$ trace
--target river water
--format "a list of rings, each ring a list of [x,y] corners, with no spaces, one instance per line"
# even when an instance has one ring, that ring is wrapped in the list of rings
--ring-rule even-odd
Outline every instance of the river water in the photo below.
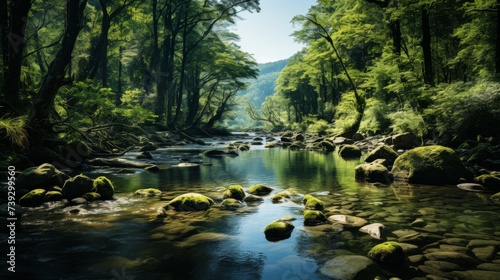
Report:
[[[333,152],[292,151],[280,148],[268,149],[254,145],[250,151],[240,152],[238,157],[207,158],[198,155],[206,146],[163,148],[151,153],[160,165],[184,160],[197,161],[202,166],[185,168],[163,166],[158,173],[137,170],[129,174],[120,174],[116,169],[102,169],[85,172],[91,177],[106,175],[115,185],[115,200],[94,202],[87,205],[69,206],[57,202],[36,208],[25,208],[22,225],[16,236],[16,279],[254,279],[327,279],[318,271],[326,261],[339,255],[352,254],[366,255],[369,249],[385,240],[397,240],[397,232],[415,230],[410,224],[417,218],[426,220],[427,228],[416,228],[421,232],[428,232],[443,238],[455,236],[468,239],[500,240],[500,207],[489,200],[487,195],[464,191],[453,187],[417,186],[399,183],[384,187],[354,180],[354,169],[363,159],[345,160]],[[198,192],[214,198],[217,203],[221,202],[223,188],[236,183],[246,188],[258,183],[270,186],[275,190],[261,202],[249,204],[235,211],[225,210],[215,207],[206,212],[186,213],[170,213],[164,220],[155,218],[158,210],[174,196],[188,192]],[[299,200],[302,194],[312,194],[323,201],[328,212],[346,214],[365,218],[371,223],[384,223],[383,240],[377,240],[355,229],[327,230],[303,226],[303,208]],[[263,232],[267,224],[288,215],[292,215],[295,228],[290,238],[276,242],[267,241]],[[164,192],[163,200],[157,197],[133,197],[134,191],[143,188],[157,188]],[[296,197],[280,203],[272,203],[271,194],[287,189],[297,193]],[[486,263],[500,263],[500,256],[494,254]],[[134,158],[138,153],[130,153],[127,157]],[[413,254],[423,254],[423,248]]]

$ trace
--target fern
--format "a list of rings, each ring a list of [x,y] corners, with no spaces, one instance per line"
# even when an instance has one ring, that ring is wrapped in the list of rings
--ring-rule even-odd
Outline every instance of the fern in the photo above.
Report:
[[[28,146],[29,142],[28,141],[27,132],[25,128],[26,119],[25,115],[20,117],[10,118],[0,117],[0,135],[1,139],[7,138],[10,142],[12,144],[22,149],[24,149]]]

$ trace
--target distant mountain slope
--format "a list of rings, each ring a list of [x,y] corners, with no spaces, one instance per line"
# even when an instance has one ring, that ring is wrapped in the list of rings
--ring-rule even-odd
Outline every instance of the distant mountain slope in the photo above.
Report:
[[[253,80],[249,80],[250,85],[247,90],[242,91],[238,94],[241,96],[246,96],[248,101],[254,103],[258,109],[260,108],[266,97],[272,95],[274,91],[276,84],[276,80],[281,72],[288,63],[288,59],[284,59],[279,61],[266,63],[258,65],[259,69],[259,76]]]

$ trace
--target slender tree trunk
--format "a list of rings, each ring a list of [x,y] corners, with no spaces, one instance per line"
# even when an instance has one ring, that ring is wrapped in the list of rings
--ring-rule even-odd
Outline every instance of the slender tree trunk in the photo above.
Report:
[[[61,47],[50,65],[49,69],[35,98],[28,118],[28,124],[30,128],[30,134],[32,141],[36,142],[41,140],[44,131],[48,131],[50,127],[49,118],[50,113],[53,108],[54,102],[57,92],[61,86],[71,82],[65,78],[67,68],[71,61],[72,55],[76,40],[81,29],[82,25],[83,12],[87,3],[87,0],[81,2],[77,0],[67,0],[67,14],[66,27]]]
[[[500,0],[497,0],[496,11],[496,18],[497,20],[496,25],[497,23],[496,30],[496,38],[495,45],[496,43],[495,56],[495,67],[497,78],[499,78],[500,76]]]
[[[3,67],[7,67],[9,58],[8,53],[9,46],[8,35],[9,25],[8,14],[9,16],[8,9],[7,0],[0,0],[0,37],[1,35],[0,42],[1,46]],[[1,69],[3,74],[5,74],[4,69]]]
[[[428,7],[422,5],[421,9],[422,27],[422,45],[424,65],[423,69],[424,83],[434,87],[434,79],[432,58],[431,49],[431,32],[430,27],[429,12]]]

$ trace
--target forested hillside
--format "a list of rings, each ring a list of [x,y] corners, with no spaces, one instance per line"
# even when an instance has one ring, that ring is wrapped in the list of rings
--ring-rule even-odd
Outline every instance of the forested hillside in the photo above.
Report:
[[[500,88],[499,84],[500,66],[500,6],[498,1],[430,1],[348,0],[330,1],[318,0],[316,5],[310,8],[308,14],[295,17],[294,21],[303,27],[293,35],[296,39],[308,45],[308,50],[295,54],[277,80],[276,94],[266,100],[261,111],[256,114],[255,119],[266,119],[271,126],[282,126],[314,132],[327,130],[338,134],[351,135],[355,132],[372,133],[387,133],[409,131],[444,142],[455,143],[480,136],[500,138]]]

